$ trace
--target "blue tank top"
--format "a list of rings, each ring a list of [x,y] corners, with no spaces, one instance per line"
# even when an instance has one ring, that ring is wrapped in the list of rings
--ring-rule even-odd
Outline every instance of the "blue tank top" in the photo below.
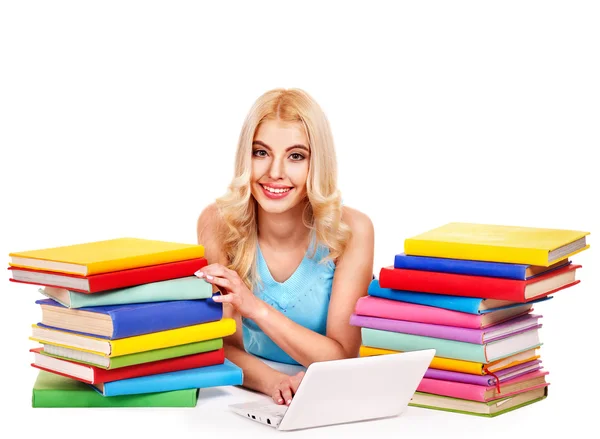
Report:
[[[319,263],[321,259],[329,254],[329,249],[319,244],[314,257],[310,257],[315,240],[313,238],[306,254],[294,273],[285,281],[281,283],[274,280],[265,261],[259,246],[257,244],[257,270],[261,281],[255,293],[258,297],[298,324],[325,336],[329,305],[335,265],[331,260]],[[246,351],[262,358],[276,362],[296,365],[299,364],[277,345],[250,319],[242,318],[244,347]]]

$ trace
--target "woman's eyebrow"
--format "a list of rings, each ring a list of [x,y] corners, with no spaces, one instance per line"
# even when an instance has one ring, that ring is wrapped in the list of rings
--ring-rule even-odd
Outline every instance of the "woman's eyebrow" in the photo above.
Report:
[[[298,149],[302,149],[308,152],[310,152],[308,148],[305,145],[301,144],[297,144],[289,147],[285,150],[286,152],[290,150],[298,148]],[[259,140],[255,140],[254,142],[253,140],[253,145],[259,145],[269,150],[272,150],[270,146]]]

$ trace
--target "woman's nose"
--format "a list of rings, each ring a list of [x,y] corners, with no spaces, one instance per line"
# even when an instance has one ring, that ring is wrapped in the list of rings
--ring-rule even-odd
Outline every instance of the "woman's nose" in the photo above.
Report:
[[[274,179],[278,179],[282,177],[283,175],[283,165],[279,159],[274,159],[271,164],[269,171],[269,174],[270,178]]]

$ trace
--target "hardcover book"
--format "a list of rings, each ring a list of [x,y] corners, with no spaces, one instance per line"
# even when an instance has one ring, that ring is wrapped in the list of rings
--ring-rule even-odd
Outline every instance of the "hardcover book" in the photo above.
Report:
[[[409,403],[410,406],[432,409],[477,416],[490,417],[494,417],[542,400],[546,398],[548,394],[548,386],[539,388],[487,402],[482,402],[456,398],[420,392],[416,392]]]
[[[104,396],[111,397],[120,395],[124,395],[187,389],[198,389],[212,387],[241,385],[243,382],[243,373],[241,368],[226,359],[223,364],[155,375],[140,377],[105,383],[94,384],[93,387]]]
[[[12,276],[9,280],[13,282],[60,288],[83,293],[97,293],[154,282],[193,276],[196,271],[207,265],[207,260],[202,258],[188,260],[111,272],[87,276],[83,276],[14,267],[9,267]]]
[[[31,366],[91,384],[95,384],[171,372],[215,365],[224,363],[224,349],[152,362],[110,370],[50,356],[41,354],[42,348],[31,349],[34,354],[35,358]]]
[[[450,223],[405,240],[404,245],[404,253],[408,255],[508,263],[548,266],[556,262],[574,255],[588,248],[586,237],[590,232],[568,230],[467,223],[457,223]]]
[[[30,339],[46,345],[50,344],[82,351],[113,357],[137,353],[202,341],[226,337],[234,333],[236,329],[236,321],[230,317],[218,321],[189,326],[114,340],[95,337],[38,325],[32,325],[32,335]]]
[[[74,309],[78,308],[95,307],[115,305],[126,305],[139,303],[162,302],[184,300],[192,300],[207,299],[212,297],[212,284],[193,276],[180,278],[123,288],[92,294],[87,294],[62,288],[47,287],[37,290],[42,294],[68,308]]]
[[[189,343],[146,351],[113,357],[109,357],[103,354],[79,350],[63,346],[48,344],[44,344],[40,354],[46,355],[65,360],[69,360],[84,364],[101,368],[107,370],[112,370],[125,367],[196,354],[218,350],[223,348],[223,338],[217,338],[208,340]]]
[[[32,390],[32,408],[110,408],[133,407],[195,407],[197,403],[198,389],[189,389],[166,392],[150,393],[118,396],[109,398],[104,397],[88,384],[52,373],[40,370]]]
[[[533,310],[532,303],[523,304],[519,306],[502,308],[489,312],[476,314],[456,311],[443,308],[393,300],[370,296],[358,298],[355,310],[356,315],[390,319],[459,327],[463,328],[480,329],[489,327],[529,313]]]
[[[211,299],[195,300],[186,300],[89,307],[77,309],[68,309],[52,299],[46,299],[35,301],[41,306],[42,312],[41,325],[71,331],[93,336],[104,337],[114,340],[124,338],[220,320],[223,316],[221,303],[215,302]]]
[[[538,322],[542,315],[527,315],[515,318],[505,322],[482,329],[475,329],[399,320],[385,319],[384,318],[361,316],[355,314],[351,316],[350,324],[358,327],[369,328],[399,333],[419,335],[482,345],[507,338],[543,326]]]
[[[430,368],[446,371],[450,371],[478,376],[485,376],[491,374],[495,374],[499,377],[503,372],[512,368],[538,360],[540,356],[536,354],[536,349],[530,349],[495,361],[490,363],[476,362],[446,358],[435,356],[430,364]],[[379,348],[361,345],[359,355],[362,357],[367,356],[394,354],[404,351]]]
[[[551,270],[565,266],[571,263],[568,259],[561,260],[549,266],[540,266],[524,264],[515,264],[496,262],[492,262],[442,258],[422,256],[411,256],[403,253],[395,255],[394,268],[399,268],[415,270],[441,272],[459,274],[504,278],[519,280],[527,280]]]
[[[489,313],[510,308],[521,307],[520,309],[524,310],[524,303],[508,300],[489,299],[478,297],[469,297],[462,295],[451,295],[435,293],[429,293],[410,291],[406,291],[389,288],[382,288],[379,280],[375,279],[370,282],[368,293],[369,296],[379,297],[403,302],[414,303],[431,307],[440,308],[461,312],[473,314],[482,314]],[[529,304],[538,303],[553,298],[549,296],[539,298],[528,301]]]
[[[379,330],[362,327],[361,331],[362,335],[362,343],[369,346],[392,350],[405,351],[412,351],[426,349],[436,349],[436,356],[475,362],[490,363],[524,351],[540,347],[541,345],[537,328],[533,329],[499,340],[482,344],[477,344],[431,337]]]
[[[9,266],[54,272],[68,273],[85,276],[155,265],[185,260],[196,259],[204,257],[204,247],[197,244],[187,244],[135,238],[119,238],[99,241],[28,251],[13,252],[8,255],[12,258]]]
[[[582,266],[572,264],[546,273],[528,280],[518,280],[435,272],[430,272],[414,270],[398,269],[391,267],[383,267],[380,272],[380,278],[379,283],[381,287],[399,290],[415,291],[427,293],[463,296],[511,301],[524,303],[556,292],[575,285],[581,281],[575,279],[576,270]]]

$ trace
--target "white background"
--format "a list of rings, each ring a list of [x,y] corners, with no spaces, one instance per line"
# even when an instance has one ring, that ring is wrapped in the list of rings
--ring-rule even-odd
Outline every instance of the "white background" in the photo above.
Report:
[[[491,420],[414,408],[396,420],[316,430],[297,435],[385,433],[404,436],[499,437],[570,432],[578,424],[592,424],[597,379],[591,355],[596,349],[599,282],[595,233],[599,232],[598,196],[600,97],[600,12],[597,2],[557,1],[281,2],[70,1],[1,2],[0,15],[0,167],[4,196],[0,232],[0,254],[19,251],[125,236],[195,243],[195,222],[202,208],[223,193],[232,175],[235,146],[242,122],[254,99],[274,87],[303,87],[322,105],[331,122],[339,160],[339,183],[345,203],[370,215],[376,230],[375,271],[392,263],[405,238],[452,221],[577,229],[591,232],[592,248],[572,259],[583,266],[578,276],[583,282],[536,308],[544,317],[542,358],[551,383],[547,400]],[[2,290],[2,413],[4,429],[54,437],[105,437],[119,431],[141,437],[205,437],[206,433],[233,436],[276,433],[227,412],[222,391],[205,391],[194,410],[34,410],[30,408],[35,370],[30,367],[30,325],[39,319],[36,287],[9,284],[7,272]]]

